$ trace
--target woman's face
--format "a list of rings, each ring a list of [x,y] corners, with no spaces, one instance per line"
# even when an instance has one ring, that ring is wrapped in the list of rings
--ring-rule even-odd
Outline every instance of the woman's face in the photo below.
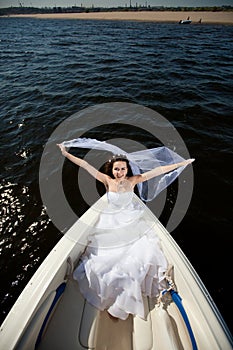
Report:
[[[125,179],[127,175],[128,170],[127,165],[128,164],[124,161],[115,161],[113,165],[112,171],[114,178],[119,179]]]

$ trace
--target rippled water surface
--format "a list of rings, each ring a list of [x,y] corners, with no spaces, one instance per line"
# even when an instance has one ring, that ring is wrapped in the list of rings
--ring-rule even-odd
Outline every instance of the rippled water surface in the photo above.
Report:
[[[199,274],[229,326],[231,319],[232,299],[229,286],[231,273],[229,264],[232,246],[232,176],[230,172],[232,161],[232,143],[233,71],[232,67],[233,27],[218,25],[192,25],[185,27],[174,24],[165,24],[111,21],[51,20],[0,18],[1,94],[0,124],[1,150],[1,233],[0,240],[1,284],[1,303],[0,316],[1,322],[31,276],[61,236],[49,219],[41,202],[38,180],[40,158],[45,144],[53,131],[65,119],[84,108],[107,102],[130,102],[148,107],[160,113],[174,125],[184,140],[192,157],[196,159],[194,166],[195,183],[192,201],[184,220],[172,234]],[[110,125],[94,132],[95,138],[129,137],[148,146],[153,145],[153,138],[142,132],[137,132],[126,127]],[[80,214],[86,210],[77,188],[74,204]],[[67,165],[66,173],[72,178],[73,167]],[[71,184],[63,181],[68,188]]]

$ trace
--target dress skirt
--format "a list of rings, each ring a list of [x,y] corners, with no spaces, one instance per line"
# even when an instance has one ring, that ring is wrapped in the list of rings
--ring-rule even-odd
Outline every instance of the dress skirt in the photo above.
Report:
[[[152,225],[148,225],[143,217],[144,207],[140,202],[133,200],[134,196],[133,192],[126,192],[120,193],[108,192],[108,207],[100,214],[97,222],[89,237],[89,243],[85,251],[81,257],[81,261],[73,274],[74,279],[78,281],[80,290],[85,299],[92,305],[101,311],[106,310],[113,316],[125,320],[129,314],[136,315],[144,319],[146,318],[143,300],[144,296],[153,297],[157,297],[161,290],[165,288],[165,273],[167,269],[167,261],[161,248],[159,239],[156,234]]]

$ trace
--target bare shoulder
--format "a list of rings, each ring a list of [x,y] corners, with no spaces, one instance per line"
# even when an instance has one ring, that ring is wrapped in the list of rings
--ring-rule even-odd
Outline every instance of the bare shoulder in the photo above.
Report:
[[[104,175],[104,179],[106,184],[109,185],[109,183],[113,182],[113,180],[109,175],[105,174],[102,174]]]
[[[134,185],[143,181],[143,179],[142,175],[138,174],[140,175],[134,175],[128,178],[129,181]]]

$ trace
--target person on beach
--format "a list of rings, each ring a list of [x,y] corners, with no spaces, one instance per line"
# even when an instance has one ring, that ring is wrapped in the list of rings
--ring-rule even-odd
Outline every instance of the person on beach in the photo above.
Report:
[[[137,315],[143,319],[147,318],[143,300],[144,296],[157,297],[162,289],[166,288],[165,279],[168,264],[160,245],[159,239],[155,233],[152,222],[150,226],[143,218],[144,202],[135,199],[134,188],[139,185],[159,176],[165,176],[182,168],[193,162],[193,159],[183,160],[177,163],[159,166],[140,174],[133,174],[128,157],[121,154],[112,156],[106,163],[102,173],[84,160],[73,155],[66,150],[66,141],[62,144],[58,144],[63,155],[69,160],[89,173],[97,180],[104,184],[107,194],[108,203],[105,209],[100,213],[97,221],[90,231],[89,242],[73,275],[78,282],[81,293],[88,302],[101,311],[107,310],[110,317],[126,320],[129,314]],[[88,147],[82,142],[82,138],[78,140],[74,147]],[[105,142],[102,147],[107,147]],[[90,145],[90,149],[93,143],[90,141]]]

